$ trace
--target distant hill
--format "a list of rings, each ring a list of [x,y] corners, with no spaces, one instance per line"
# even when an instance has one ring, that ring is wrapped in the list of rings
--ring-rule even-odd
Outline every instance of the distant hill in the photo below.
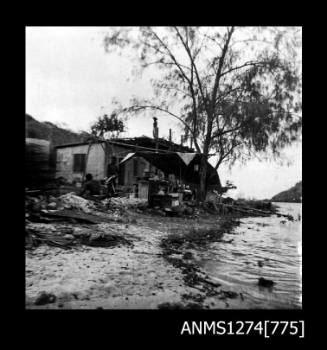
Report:
[[[25,137],[29,138],[33,138],[42,139],[50,141],[52,147],[68,143],[81,142],[85,141],[89,135],[88,133],[84,132],[80,133],[76,133],[72,131],[59,127],[52,123],[48,122],[40,122],[35,119],[30,115],[26,114],[25,119],[26,126]]]
[[[46,154],[43,148],[36,145],[38,144],[32,144],[26,141],[25,144],[25,187],[39,189],[49,185],[56,175],[56,155],[55,146],[71,143],[86,141],[90,135],[86,132],[78,133],[62,128],[50,122],[39,122],[31,116],[25,113],[25,137],[50,141],[50,153]]]
[[[279,193],[271,198],[271,201],[278,202],[294,202],[298,203],[302,202],[302,181],[296,183],[296,185],[285,191]]]

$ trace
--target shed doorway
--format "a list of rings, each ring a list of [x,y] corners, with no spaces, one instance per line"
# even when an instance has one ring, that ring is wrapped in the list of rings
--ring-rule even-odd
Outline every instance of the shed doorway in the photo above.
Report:
[[[123,186],[124,184],[125,167],[125,163],[121,164],[119,164],[118,174],[118,185],[119,185]],[[119,158],[119,163],[124,159],[125,158]]]

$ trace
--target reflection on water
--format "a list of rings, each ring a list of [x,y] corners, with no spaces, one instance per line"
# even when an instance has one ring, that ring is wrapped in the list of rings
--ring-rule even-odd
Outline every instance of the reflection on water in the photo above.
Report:
[[[233,306],[237,308],[302,308],[302,278],[301,274],[302,266],[302,203],[273,203],[278,207],[279,213],[290,214],[295,218],[293,222],[275,215],[268,217],[254,217],[241,219],[241,224],[231,233],[224,235],[223,241],[212,244],[208,250],[201,252],[201,265],[205,272],[220,283],[226,289],[243,294],[245,300]],[[259,287],[257,283],[260,276],[274,281],[275,285],[270,289]]]

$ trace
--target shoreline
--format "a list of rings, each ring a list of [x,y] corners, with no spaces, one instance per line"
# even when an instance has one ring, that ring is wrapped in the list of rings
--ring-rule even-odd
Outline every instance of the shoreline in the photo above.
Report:
[[[26,253],[26,308],[71,308],[135,309],[214,308],[223,309],[229,307],[228,300],[243,297],[234,292],[221,289],[219,284],[215,282],[201,270],[197,263],[196,256],[197,249],[222,238],[224,232],[230,232],[245,215],[231,214],[222,217],[217,215],[207,214],[194,217],[186,217],[168,218],[163,216],[145,214],[130,210],[128,214],[129,224],[121,223],[100,224],[92,226],[98,230],[114,231],[126,238],[133,245],[119,245],[107,248],[79,245],[69,250],[42,245]],[[54,295],[55,301],[40,305],[35,305],[36,298],[43,291]]]
[[[219,227],[215,228],[199,229],[195,230],[193,229],[189,232],[181,235],[175,234],[171,234],[162,240],[161,245],[165,259],[175,267],[181,270],[184,277],[184,283],[188,286],[197,289],[198,293],[183,294],[183,301],[190,301],[185,304],[182,303],[178,304],[171,303],[160,305],[159,308],[166,309],[177,309],[194,308],[199,309],[210,308],[218,303],[212,300],[217,298],[225,303],[225,308],[229,308],[228,299],[234,299],[240,297],[243,301],[243,295],[235,292],[221,289],[221,284],[214,281],[201,269],[193,255],[196,250],[200,248],[206,248],[210,243],[222,241],[224,233],[230,233],[234,228],[240,224],[239,219],[246,216],[233,214],[226,216],[220,218]]]

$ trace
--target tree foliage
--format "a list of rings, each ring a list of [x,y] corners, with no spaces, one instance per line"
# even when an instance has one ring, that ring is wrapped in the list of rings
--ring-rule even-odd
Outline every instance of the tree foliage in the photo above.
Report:
[[[98,119],[91,127],[91,134],[96,137],[99,138],[106,139],[119,136],[119,134],[125,131],[125,126],[123,120],[118,118],[117,114],[114,113],[109,116],[106,114],[98,118]]]
[[[216,155],[216,170],[224,162],[231,164],[237,160],[246,160],[259,152],[274,157],[279,155],[282,149],[300,137],[302,124],[301,107],[301,67],[299,63],[301,43],[301,27],[239,27],[141,27],[139,28],[115,28],[105,36],[104,43],[107,51],[118,50],[136,53],[141,71],[155,66],[160,73],[158,78],[152,80],[155,96],[152,100],[132,99],[129,107],[119,108],[117,112],[133,114],[150,110],[171,115],[182,123],[186,137],[192,139],[197,151],[206,158]],[[201,172],[203,191],[206,168],[204,160]]]

